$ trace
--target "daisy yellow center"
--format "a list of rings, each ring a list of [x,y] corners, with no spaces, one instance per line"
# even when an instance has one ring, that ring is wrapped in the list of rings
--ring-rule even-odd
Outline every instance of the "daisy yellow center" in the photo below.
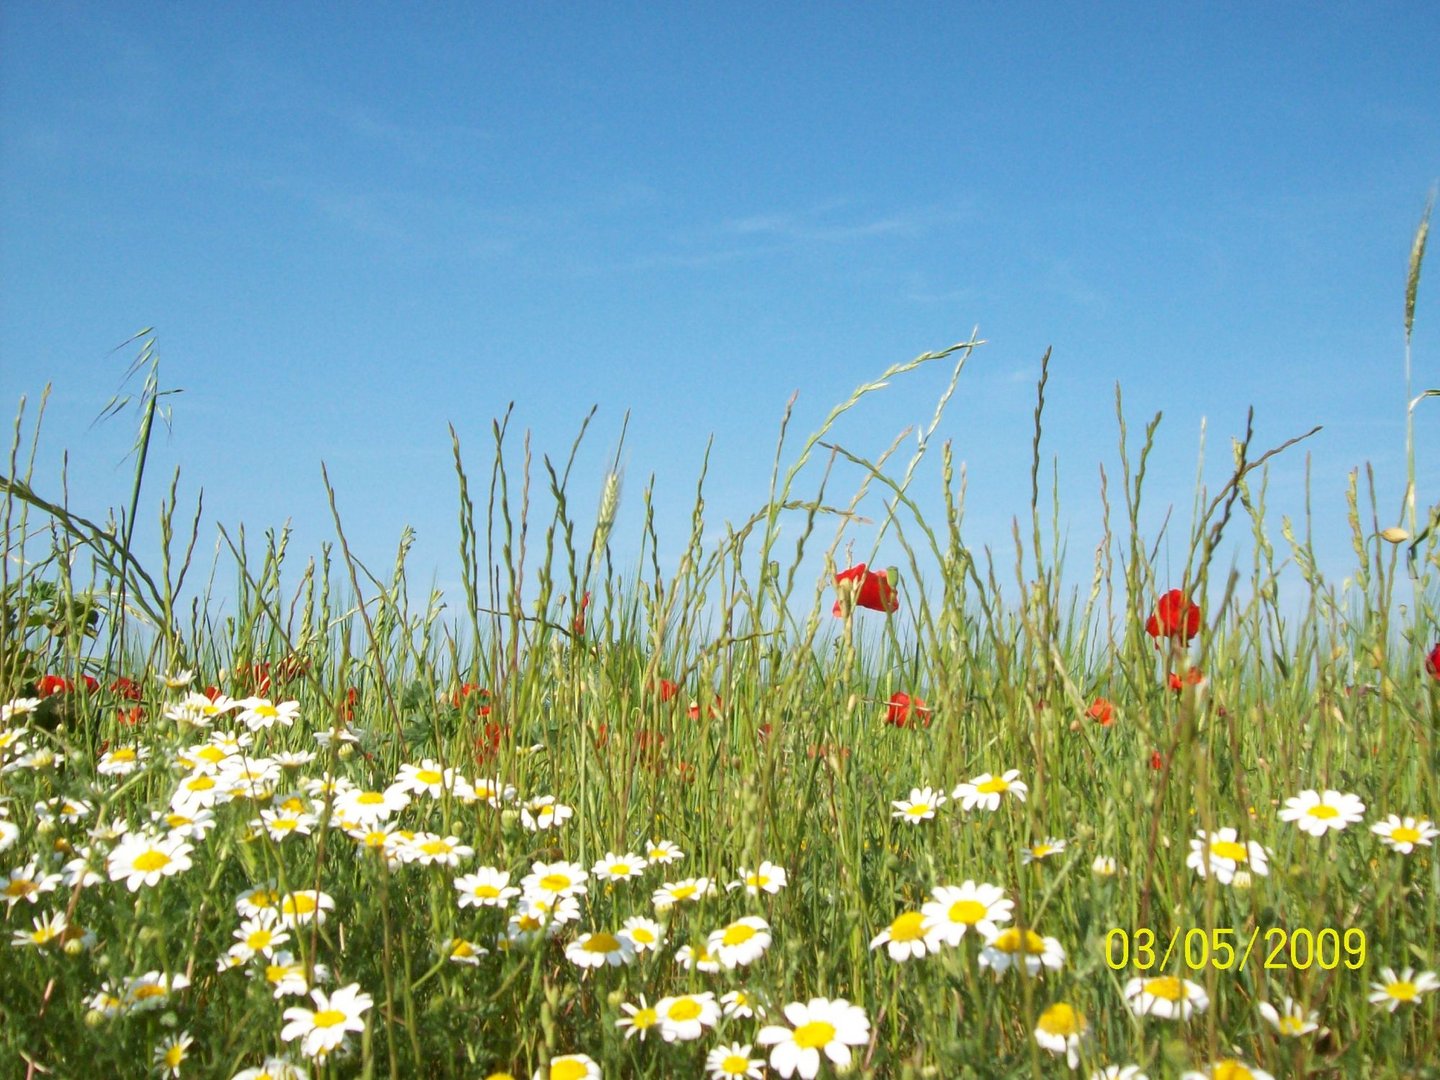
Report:
[[[473,895],[483,898],[491,899],[499,897],[499,891],[494,885],[488,884],[480,884],[475,887],[473,891]]]
[[[757,873],[754,873],[746,876],[746,884],[752,887],[761,888],[770,883],[770,876]]]
[[[606,954],[619,951],[621,947],[618,939],[609,933],[602,932],[589,935],[582,948],[588,952]]]
[[[549,1075],[551,1080],[584,1080],[588,1074],[587,1066],[582,1062],[571,1060],[562,1060],[551,1064]]]
[[[1408,843],[1413,844],[1421,840],[1422,836],[1421,832],[1417,829],[1401,825],[1392,830],[1390,837],[1393,842],[1398,843]]]
[[[671,896],[678,900],[691,898],[696,893],[697,889],[695,885],[691,884],[686,884],[675,887],[671,891]]]
[[[836,1033],[836,1028],[828,1022],[816,1020],[812,1020],[796,1028],[793,1037],[796,1044],[805,1049],[821,1049],[834,1040]]]
[[[1043,953],[1045,949],[1043,938],[1032,930],[1025,930],[1023,942],[1019,928],[1009,928],[998,935],[992,943],[995,948],[1007,953],[1016,953],[1022,951],[1029,954],[1038,955]]]
[[[1184,984],[1175,976],[1163,976],[1144,981],[1142,988],[1144,993],[1150,996],[1174,1002],[1182,1000],[1186,995]]]
[[[133,869],[144,872],[150,872],[162,869],[171,862],[171,857],[164,852],[154,849],[150,849],[137,856],[133,861]]]
[[[1385,990],[1390,997],[1400,1001],[1409,1002],[1417,1001],[1418,996],[1418,989],[1414,981],[1397,981],[1386,985]]]
[[[737,946],[753,938],[757,931],[752,927],[746,924],[737,922],[726,927],[722,940],[724,945],[731,946]]]
[[[974,899],[961,899],[952,904],[947,915],[952,923],[973,925],[985,917],[987,910],[984,905]]]
[[[702,1014],[702,1007],[697,1001],[689,997],[682,997],[673,1004],[668,1011],[668,1018],[674,1020],[682,1022],[694,1020]]]
[[[127,748],[116,749],[111,754],[112,761],[121,762],[136,761],[136,753],[133,749]]]
[[[288,914],[309,914],[314,912],[316,908],[316,900],[311,896],[300,894],[296,894],[286,897],[282,905],[282,911]]]
[[[314,1013],[312,1024],[316,1028],[329,1028],[345,1022],[346,1015],[343,1011],[334,1009],[326,1009]]]
[[[567,875],[556,873],[544,875],[540,882],[541,888],[549,892],[561,892],[571,886],[571,880]]]
[[[165,1065],[173,1069],[176,1068],[185,1060],[185,1050],[183,1045],[177,1043],[167,1048],[163,1058]]]
[[[528,914],[522,914],[515,924],[519,930],[527,932],[533,932],[540,929],[542,924],[540,920]]]
[[[388,834],[383,831],[372,831],[367,833],[364,839],[365,846],[371,848],[380,848],[384,847],[388,839]]]
[[[266,965],[266,980],[272,983],[278,983],[294,974],[299,974],[299,965],[272,965]]]
[[[999,777],[995,777],[976,786],[977,792],[985,794],[996,794],[1003,793],[1009,789],[1010,785],[1008,781]]]
[[[385,796],[383,793],[374,791],[365,791],[360,794],[355,801],[362,805],[375,805],[382,804],[385,800]]]
[[[636,1012],[633,1016],[631,1022],[633,1027],[642,1029],[650,1027],[657,1023],[659,1019],[657,1011],[652,1008],[644,1008]]]
[[[137,987],[133,990],[132,995],[136,1000],[147,1000],[166,996],[167,991],[163,986],[153,983],[149,983]]]
[[[647,852],[647,857],[652,860],[665,858],[668,854],[664,849],[658,848],[652,848]]]
[[[3,893],[8,897],[27,897],[38,890],[38,884],[28,879],[18,879],[8,882]]]
[[[263,949],[271,942],[273,935],[268,929],[258,929],[250,933],[246,939],[246,945],[251,948],[257,950]]]
[[[305,805],[298,797],[292,796],[279,805],[288,812],[299,814],[306,809]]]
[[[612,865],[609,869],[611,876],[616,877],[627,877],[632,871],[628,863],[617,863]]]
[[[1278,1028],[1282,1034],[1296,1036],[1304,1033],[1305,1023],[1304,1018],[1288,1015],[1280,1018]]]
[[[931,812],[932,808],[928,803],[920,802],[912,805],[906,809],[906,813],[913,817],[922,817]]]
[[[190,825],[194,823],[193,819],[185,815],[175,813],[166,815],[165,819],[167,826],[173,829]]]
[[[1331,819],[1340,816],[1340,811],[1336,808],[1328,804],[1320,803],[1308,809],[1307,812],[1310,816],[1320,819]]]
[[[920,912],[907,912],[897,917],[890,926],[890,937],[892,941],[912,941],[922,939],[924,935],[923,923],[924,917]]]
[[[432,855],[438,855],[450,853],[452,850],[451,846],[447,840],[439,839],[427,841],[421,845],[421,849],[425,854]]]
[[[1244,845],[1234,841],[1220,840],[1213,840],[1210,845],[1210,850],[1215,856],[1237,862],[1247,862],[1247,850]]]
[[[1052,845],[1044,844],[1040,844],[1031,848],[1032,854],[1035,858],[1042,858],[1051,854],[1056,850]]]
[[[297,829],[298,821],[293,818],[280,817],[272,820],[270,824],[272,828],[283,831]]]
[[[228,756],[227,752],[222,748],[216,745],[210,745],[204,747],[197,752],[196,757],[211,764],[216,764]]]
[[[643,927],[634,927],[629,932],[632,939],[638,943],[651,944],[655,943],[655,936],[651,931]]]
[[[216,785],[214,779],[207,775],[202,775],[193,778],[186,783],[186,789],[193,791],[204,791],[213,789]]]
[[[1083,1016],[1067,1003],[1059,1002],[1046,1008],[1038,1020],[1038,1027],[1047,1034],[1067,1038],[1082,1033],[1087,1025]]]
[[[250,895],[250,902],[257,907],[273,907],[277,905],[280,899],[279,894],[270,890],[258,890]]]
[[[1212,1080],[1254,1080],[1254,1074],[1249,1068],[1235,1060],[1230,1059],[1218,1063],[1211,1072]]]
[[[720,1065],[720,1071],[726,1075],[741,1076],[748,1075],[750,1065],[747,1057],[740,1055],[731,1054],[724,1058]]]
[[[469,942],[463,940],[459,940],[454,943],[450,954],[455,957],[470,957],[474,955],[474,950]]]
[[[434,785],[439,783],[443,780],[443,776],[440,772],[433,770],[418,770],[415,775],[417,780],[423,784],[427,785]]]
[[[275,718],[279,715],[278,711],[273,705],[265,704],[256,707],[255,712],[260,716],[268,718]]]

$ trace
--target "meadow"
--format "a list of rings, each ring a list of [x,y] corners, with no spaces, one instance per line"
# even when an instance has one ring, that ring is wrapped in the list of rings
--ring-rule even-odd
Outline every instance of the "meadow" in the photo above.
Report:
[[[140,342],[136,474],[128,509],[102,525],[31,486],[39,420],[21,408],[5,480],[0,751],[0,893],[5,899],[0,1044],[4,1075],[32,1077],[817,1077],[1437,1077],[1440,692],[1436,511],[1417,510],[1413,460],[1397,517],[1367,475],[1352,474],[1347,513],[1356,558],[1339,585],[1319,569],[1307,523],[1266,518],[1266,465],[1305,437],[1268,449],[1237,438],[1227,482],[1195,496],[1183,568],[1161,581],[1140,510],[1158,418],[1132,433],[1116,392],[1121,471],[1105,501],[1104,540],[1076,589],[1063,574],[1057,503],[1044,497],[1045,373],[1037,389],[1031,490],[1008,553],[969,548],[953,448],[931,440],[978,341],[900,363],[859,390],[796,448],[782,429],[771,486],[754,514],[709,542],[700,480],[685,554],[665,573],[647,493],[634,564],[614,565],[620,476],[611,471],[592,522],[567,498],[574,459],[515,462],[508,418],[496,422],[489,476],[477,481],[455,439],[464,597],[411,596],[403,537],[393,569],[375,573],[352,556],[338,512],[335,543],[298,567],[284,533],[223,535],[237,599],[223,618],[194,578],[199,519],[165,498],[159,551],[134,550],[146,454],[164,396],[149,341]],[[917,451],[868,460],[830,440],[837,420],[915,370],[952,371]],[[944,520],[926,520],[911,487],[921,456],[940,456]],[[862,489],[836,499],[831,468],[813,493],[797,482],[813,461],[859,470]],[[1425,240],[1423,227],[1410,260],[1404,375]],[[905,553],[898,569],[842,556],[884,542]],[[1241,535],[1246,569],[1216,571],[1216,550]],[[1279,599],[1285,573],[1304,582],[1298,613]],[[886,512],[866,520],[855,509],[872,492]]]

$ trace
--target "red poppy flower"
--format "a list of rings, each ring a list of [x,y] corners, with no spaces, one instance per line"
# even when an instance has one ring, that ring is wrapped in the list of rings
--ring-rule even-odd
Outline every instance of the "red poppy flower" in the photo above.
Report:
[[[480,687],[477,683],[467,682],[451,695],[451,703],[458,710],[473,694],[476,698],[478,716],[488,716],[491,712],[491,692],[486,688]]]
[[[133,680],[127,677],[122,676],[115,679],[109,687],[110,691],[127,700],[134,701],[140,701],[142,697],[141,687]]]
[[[74,689],[70,681],[60,676],[48,674],[38,680],[36,686],[38,695],[43,698],[62,693],[69,693]]]
[[[241,685],[248,685],[258,695],[268,695],[271,685],[271,671],[269,662],[259,662],[251,665],[248,674],[241,674]]]
[[[837,599],[832,609],[833,616],[844,617],[846,613],[846,600],[848,597],[850,608],[863,608],[889,613],[899,609],[898,597],[888,570],[870,571],[865,564],[859,564],[836,574]]]
[[[207,685],[203,691],[204,696],[213,703],[221,696],[222,692],[219,687],[212,685]]]
[[[117,719],[120,724],[128,726],[133,726],[141,722],[144,718],[144,711],[142,706],[133,706],[127,709],[121,709],[117,711]]]
[[[1201,622],[1201,611],[1180,589],[1172,589],[1161,597],[1157,603],[1155,611],[1146,622],[1146,632],[1157,640],[1162,637],[1188,642],[1198,633]]]
[[[1181,692],[1186,685],[1198,685],[1206,681],[1202,669],[1192,667],[1187,670],[1183,677],[1178,673],[1170,672],[1168,676],[1168,685],[1171,690],[1177,693]]]
[[[674,682],[668,679],[662,678],[652,688],[653,692],[657,694],[662,703],[668,702],[674,698],[679,692],[679,686]]]
[[[586,611],[591,601],[591,594],[587,590],[578,606],[572,625],[572,629],[575,636],[584,636],[586,630],[585,617]]]
[[[355,707],[359,699],[359,690],[354,687],[349,687],[339,709],[341,719],[347,723],[353,722]]]
[[[721,696],[716,694],[713,702],[709,708],[708,715],[710,719],[718,719],[724,706]],[[698,702],[692,700],[687,709],[687,717],[692,720],[698,720],[701,714],[701,710]]]
[[[1158,749],[1152,751],[1150,762],[1150,767],[1155,770],[1161,770],[1164,766],[1164,758]]]
[[[923,699],[911,696],[904,692],[897,692],[888,700],[885,724],[904,728],[912,719],[928,727],[931,721],[931,713]]]
[[[482,733],[475,741],[475,754],[477,763],[484,766],[492,762],[497,756],[501,745],[509,733],[508,725],[503,725],[496,722],[487,722],[484,726]]]
[[[1440,643],[1437,643],[1431,651],[1427,654],[1425,662],[1427,672],[1436,680],[1440,680]]]
[[[1102,726],[1108,727],[1114,722],[1115,714],[1114,706],[1112,702],[1102,697],[1097,697],[1087,711],[1086,716],[1094,720]]]

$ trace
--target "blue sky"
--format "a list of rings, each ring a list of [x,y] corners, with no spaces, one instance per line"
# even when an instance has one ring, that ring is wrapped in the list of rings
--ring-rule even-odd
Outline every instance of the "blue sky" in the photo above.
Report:
[[[89,426],[125,368],[109,350],[144,325],[158,328],[164,384],[179,387],[173,432],[157,447],[147,507],[178,463],[185,493],[204,486],[208,525],[295,526],[294,550],[309,553],[332,534],[319,467],[326,462],[356,552],[386,568],[403,525],[418,530],[414,566],[447,587],[456,580],[457,506],[447,423],[460,433],[477,487],[487,481],[491,421],[515,401],[514,428],[541,454],[562,458],[591,405],[599,408],[577,466],[573,504],[589,518],[626,410],[625,501],[616,543],[633,550],[641,491],[654,473],[663,550],[681,549],[706,439],[714,436],[706,504],[714,530],[763,502],[783,404],[798,389],[793,439],[889,364],[979,334],[989,343],[975,353],[939,431],[969,468],[968,540],[1008,551],[1011,516],[1027,513],[1033,385],[1045,347],[1053,346],[1045,453],[1058,454],[1073,566],[1083,577],[1097,532],[1099,465],[1118,483],[1113,385],[1124,385],[1133,439],[1156,410],[1165,410],[1147,492],[1156,525],[1168,503],[1188,522],[1203,420],[1207,482],[1216,486],[1252,403],[1260,448],[1323,423],[1308,447],[1318,544],[1330,570],[1345,572],[1344,477],[1372,461],[1388,524],[1404,481],[1403,285],[1410,242],[1440,165],[1440,12],[1433,4],[1287,5],[675,5],[86,4],[16,2],[0,8],[0,386],[10,404],[54,384],[36,476],[54,492],[66,449],[71,505],[96,517],[126,497],[130,432],[121,422]],[[946,377],[937,367],[874,396],[835,432],[853,452],[874,457],[906,426],[927,421]],[[1440,304],[1433,265],[1422,287],[1415,342],[1415,389],[1440,384]],[[1416,412],[1421,505],[1440,501],[1436,410]],[[1303,515],[1304,449],[1274,464],[1270,512]],[[939,507],[935,461],[915,481],[924,507]],[[843,502],[860,476],[839,468],[830,493]]]

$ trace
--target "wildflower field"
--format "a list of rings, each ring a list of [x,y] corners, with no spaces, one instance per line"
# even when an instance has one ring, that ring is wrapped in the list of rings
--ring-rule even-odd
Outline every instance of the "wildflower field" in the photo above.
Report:
[[[662,569],[648,498],[634,564],[615,565],[618,476],[610,473],[593,523],[567,502],[570,464],[507,459],[505,422],[484,484],[456,443],[464,596],[412,596],[402,541],[393,571],[373,572],[351,556],[338,513],[335,544],[300,566],[273,532],[259,550],[223,532],[238,600],[220,617],[193,583],[197,527],[169,495],[159,552],[133,550],[146,450],[162,395],[154,366],[139,400],[138,466],[128,512],[102,526],[32,485],[36,418],[22,409],[5,481],[0,750],[0,892],[5,900],[0,1075],[34,1077],[796,1077],[1440,1077],[1440,942],[1437,938],[1440,685],[1436,513],[1352,475],[1349,511],[1355,557],[1342,584],[1321,573],[1304,523],[1266,519],[1264,480],[1273,449],[1239,437],[1226,483],[1196,494],[1183,563],[1162,579],[1139,512],[1156,423],[1129,432],[1116,396],[1120,459],[1094,564],[1062,580],[1057,514],[1042,496],[1045,375],[1035,409],[1034,479],[1008,552],[967,547],[955,449],[930,442],[975,340],[898,365],[859,391],[798,447],[782,434],[772,487],[755,513],[707,545],[702,484],[684,557]],[[837,419],[910,371],[945,365],[952,375],[912,458],[867,458],[827,440]],[[910,482],[923,454],[942,457],[944,517],[927,521]],[[829,460],[819,491],[798,490],[801,468]],[[1278,599],[1285,573],[1304,583],[1298,612]],[[1426,233],[1411,257],[1407,342]],[[897,569],[870,565],[881,542],[905,553]],[[864,493],[880,497],[883,517],[857,516]],[[1248,536],[1233,570],[1214,553]],[[842,465],[861,490],[834,496]]]

